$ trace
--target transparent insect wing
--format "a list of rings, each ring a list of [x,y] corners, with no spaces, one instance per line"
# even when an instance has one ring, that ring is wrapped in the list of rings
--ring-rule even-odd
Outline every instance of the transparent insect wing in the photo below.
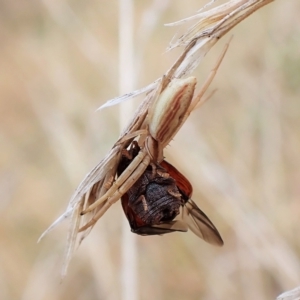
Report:
[[[183,219],[191,230],[192,232],[205,241],[213,245],[221,246],[223,245],[223,241],[217,229],[205,214],[198,207],[190,198],[192,195],[192,186],[186,177],[182,174],[172,165],[166,161],[161,162],[161,166],[167,170],[171,177],[175,179],[177,186],[182,193],[183,197],[186,202],[183,208]]]
[[[144,227],[139,228],[139,234],[142,234],[142,232],[145,232],[145,235],[157,235],[175,232],[177,231],[182,232],[186,232],[188,231],[188,227],[186,223],[180,220],[173,220],[175,221],[165,222],[164,223],[157,225],[155,225]]]
[[[189,199],[183,208],[183,218],[187,223],[190,230],[196,235],[205,241],[213,245],[219,246],[223,246],[223,241],[218,231],[214,225],[204,213],[204,212],[200,210],[196,204],[190,199]]]

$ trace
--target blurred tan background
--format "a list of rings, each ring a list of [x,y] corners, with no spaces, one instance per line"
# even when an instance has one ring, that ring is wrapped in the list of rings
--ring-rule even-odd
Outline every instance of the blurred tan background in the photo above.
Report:
[[[67,222],[48,235],[39,245],[35,242],[49,224],[63,212],[72,193],[86,173],[104,156],[119,135],[119,110],[117,106],[95,113],[97,107],[118,94],[118,1],[76,1],[32,0],[28,1],[0,1],[0,8],[0,146],[0,211],[1,215],[0,236],[0,299],[47,300],[78,299],[121,299],[120,280],[122,211],[119,202],[111,208],[76,252],[67,276],[60,285],[60,272],[68,226]],[[273,299],[283,291],[300,285],[300,241],[299,237],[300,195],[300,2],[281,0],[268,5],[243,22],[233,31],[234,37],[212,87],[219,89],[207,104],[193,114],[167,150],[166,157],[190,179],[194,187],[193,199],[208,215],[219,230],[225,242],[224,248],[215,248],[203,242],[190,232],[185,234],[175,233],[160,237],[138,237],[139,299],[209,299]],[[162,25],[194,14],[206,1],[158,0],[154,1],[135,1],[135,43],[138,82],[136,88],[143,87],[164,73],[180,52],[165,53],[165,49],[175,33],[184,29]],[[206,76],[228,38],[228,34],[209,54],[194,74],[200,82]]]

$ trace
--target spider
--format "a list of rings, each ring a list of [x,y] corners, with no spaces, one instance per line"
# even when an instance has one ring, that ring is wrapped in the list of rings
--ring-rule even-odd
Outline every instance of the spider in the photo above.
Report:
[[[124,171],[114,182],[107,185],[107,191],[98,199],[91,204],[80,213],[82,215],[94,211],[94,216],[78,230],[83,231],[94,225],[103,215],[109,208],[113,204],[121,198],[135,183],[142,175],[150,163],[159,163],[163,161],[163,150],[169,143],[193,110],[202,104],[206,100],[200,100],[213,78],[222,59],[220,59],[217,65],[197,96],[193,99],[195,87],[197,82],[196,78],[192,76],[184,79],[173,79],[154,102],[150,108],[146,120],[146,124],[143,128],[129,134],[122,138],[117,144],[121,144],[127,140],[137,138],[140,150]],[[162,78],[161,86],[165,85],[166,78]],[[121,152],[128,151],[124,148]]]
[[[136,182],[143,174],[150,163],[158,164],[163,162],[163,149],[167,146],[186,120],[192,111],[202,105],[211,95],[204,99],[202,98],[213,79],[224,57],[228,47],[228,44],[224,49],[213,69],[197,95],[193,98],[197,81],[195,77],[191,76],[184,79],[177,79],[170,76],[163,76],[150,107],[146,111],[146,117],[139,126],[136,126],[136,130],[130,131],[122,136],[115,146],[124,146],[121,150],[121,154],[127,151],[126,147],[135,139],[140,147],[140,150],[121,175],[115,180],[117,165],[111,173],[111,180],[106,180],[105,184],[106,192],[102,194],[100,198],[96,199],[90,199],[90,193],[86,193],[85,207],[81,209],[80,214],[82,216],[93,211],[93,217],[84,224],[78,231],[80,232],[92,227],[103,215],[109,208],[113,204],[121,198]],[[102,180],[98,186],[96,183],[96,190],[103,184]],[[177,61],[179,65],[184,56]]]
[[[195,101],[200,102],[197,96],[192,103],[196,81],[196,77],[189,77],[185,79],[174,79],[160,95],[154,104],[147,117],[147,129],[138,131],[138,135],[135,131],[129,136],[124,137],[127,139],[135,135],[139,136],[138,142],[141,149],[122,174],[115,180],[104,194],[87,208],[81,212],[81,216],[98,208],[98,210],[95,214],[79,231],[85,230],[95,224],[109,208],[114,203],[124,195],[142,175],[150,163],[158,163],[162,161],[163,157],[163,148],[168,144],[195,106]]]

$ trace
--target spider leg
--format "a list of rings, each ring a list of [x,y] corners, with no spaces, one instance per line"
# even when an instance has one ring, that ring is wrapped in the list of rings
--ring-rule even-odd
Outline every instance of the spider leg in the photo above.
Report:
[[[203,100],[201,100],[202,97],[207,90],[209,86],[214,78],[223,59],[228,49],[229,45],[229,43],[227,43],[224,48],[215,65],[211,71],[205,82],[201,88],[200,91],[197,96],[193,99],[192,103],[191,103],[186,115],[185,118],[186,119],[189,115],[195,108],[197,105],[199,106],[203,104],[207,98]]]
[[[139,168],[139,164],[147,157],[147,159],[146,160],[150,162],[150,157],[146,156],[147,152],[146,153],[145,147],[144,149],[140,151],[138,155],[134,158],[130,164],[126,169],[118,178],[113,184],[109,190],[92,204],[86,209],[80,213],[83,215],[87,213],[92,211],[94,209],[100,204],[105,201],[110,197],[114,195],[114,194],[123,184],[129,178],[130,178],[132,173],[136,173],[134,172]],[[144,171],[149,164],[148,162],[148,164],[144,169]]]
[[[141,130],[137,130],[133,132],[126,134],[126,136],[122,137],[120,140],[119,139],[115,145],[118,145],[123,143],[138,136],[138,135],[142,136],[140,135],[147,135],[148,131],[145,129],[139,129]]]
[[[146,169],[150,162],[150,157],[147,155],[134,171],[126,180],[116,191],[111,197],[102,201],[101,202],[105,201],[104,205],[100,209],[92,218],[89,222],[79,229],[79,232],[83,231],[91,226],[93,226],[103,215],[109,208],[112,204],[113,204],[125,194],[133,185],[140,177]],[[92,205],[84,212],[84,213],[88,211]],[[100,197],[100,199],[96,201],[93,205],[101,199]]]

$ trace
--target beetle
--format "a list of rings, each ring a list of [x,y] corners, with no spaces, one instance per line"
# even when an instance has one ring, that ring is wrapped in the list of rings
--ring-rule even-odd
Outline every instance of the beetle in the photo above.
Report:
[[[185,176],[180,173],[177,169],[165,160],[158,164],[151,163],[146,169],[142,175],[128,191],[121,197],[122,206],[125,214],[129,222],[132,232],[141,235],[157,235],[169,233],[177,231],[185,232],[189,229],[202,239],[211,244],[219,246],[223,246],[223,241],[217,229],[209,219],[190,198],[193,190],[192,186]],[[140,148],[137,142],[133,142],[129,150],[123,151],[121,161],[118,167],[118,174],[122,174],[133,159],[138,155]],[[179,217],[181,212],[181,220]]]

